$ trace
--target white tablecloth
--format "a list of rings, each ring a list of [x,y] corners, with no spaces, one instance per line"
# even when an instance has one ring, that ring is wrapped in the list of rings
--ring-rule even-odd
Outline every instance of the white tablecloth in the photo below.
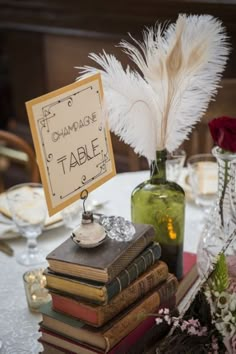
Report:
[[[20,265],[16,262],[15,257],[10,257],[1,252],[0,254],[0,339],[4,343],[0,354],[21,354],[38,353],[42,346],[36,341],[40,335],[38,331],[38,323],[41,319],[41,315],[30,312],[27,305],[23,284],[22,275],[28,268]],[[104,209],[98,212],[103,212],[109,215],[119,215],[124,217],[130,219],[130,195],[135,186],[146,179],[149,176],[147,171],[119,174],[94,191],[91,196],[100,202],[106,201]],[[196,252],[201,229],[201,221],[202,215],[198,208],[191,203],[187,201],[186,210],[185,241],[184,250],[192,252]],[[38,238],[39,247],[43,250],[46,255],[68,237],[71,231],[63,227],[59,227],[45,232]],[[14,250],[15,255],[22,250],[26,245],[24,238],[16,238],[8,241]],[[47,262],[42,266],[47,266]]]

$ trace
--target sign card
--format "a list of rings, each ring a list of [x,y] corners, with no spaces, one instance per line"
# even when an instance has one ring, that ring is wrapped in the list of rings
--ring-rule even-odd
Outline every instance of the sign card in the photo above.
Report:
[[[103,92],[100,74],[96,74],[25,103],[27,111],[41,177],[45,192],[49,214],[52,215],[69,205],[81,197],[81,193],[86,190],[90,192],[108,180],[115,175],[115,167],[110,135],[102,107]]]

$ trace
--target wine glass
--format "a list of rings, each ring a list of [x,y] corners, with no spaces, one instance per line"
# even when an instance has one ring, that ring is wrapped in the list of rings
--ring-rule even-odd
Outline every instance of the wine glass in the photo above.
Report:
[[[217,167],[216,158],[211,154],[209,153],[195,154],[188,158],[187,163],[189,177],[189,181],[191,188],[193,197],[196,205],[202,208],[205,215],[208,215],[217,198],[217,188],[218,184],[217,173]]]
[[[42,185],[39,183],[23,183],[14,186],[8,189],[6,195],[9,209],[13,220],[18,230],[27,240],[27,250],[17,256],[17,260],[20,264],[27,265],[33,265],[45,262],[45,258],[38,248],[37,243],[37,237],[42,233],[47,213],[44,193]]]

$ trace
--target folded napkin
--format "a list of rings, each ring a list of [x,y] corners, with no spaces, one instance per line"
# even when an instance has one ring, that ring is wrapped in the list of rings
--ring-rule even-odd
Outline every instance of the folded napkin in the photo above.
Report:
[[[11,220],[9,220],[2,215],[0,213],[0,240],[4,239],[8,239],[13,238],[19,236],[19,234],[16,228],[16,227]]]
[[[11,218],[11,214],[9,210],[7,201],[5,193],[1,193],[0,196],[0,212],[1,214],[9,219]],[[49,227],[55,225],[53,224],[61,223],[62,221],[62,217],[60,212],[50,217],[47,215],[45,223],[45,227]],[[37,218],[37,214],[36,216],[33,211],[32,209],[31,219],[32,217],[32,223],[36,222],[35,221],[35,218]],[[22,188],[23,192],[27,194],[27,188],[25,187],[26,188]],[[0,221],[1,223],[1,219],[0,217]],[[7,222],[2,221],[5,223]]]

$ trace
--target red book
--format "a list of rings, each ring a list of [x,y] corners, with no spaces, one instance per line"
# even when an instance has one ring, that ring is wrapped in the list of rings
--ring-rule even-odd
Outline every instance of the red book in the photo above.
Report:
[[[187,276],[189,272],[193,269],[194,266],[196,266],[197,256],[195,253],[188,252],[184,252],[183,255],[184,272],[183,278]]]
[[[188,252],[184,252],[183,257],[185,258],[183,259],[184,273],[183,278],[180,280],[178,288],[176,295],[176,301],[177,305],[179,304],[184,297],[188,291],[193,285],[195,283],[199,276],[196,262],[197,258],[196,254]]]

